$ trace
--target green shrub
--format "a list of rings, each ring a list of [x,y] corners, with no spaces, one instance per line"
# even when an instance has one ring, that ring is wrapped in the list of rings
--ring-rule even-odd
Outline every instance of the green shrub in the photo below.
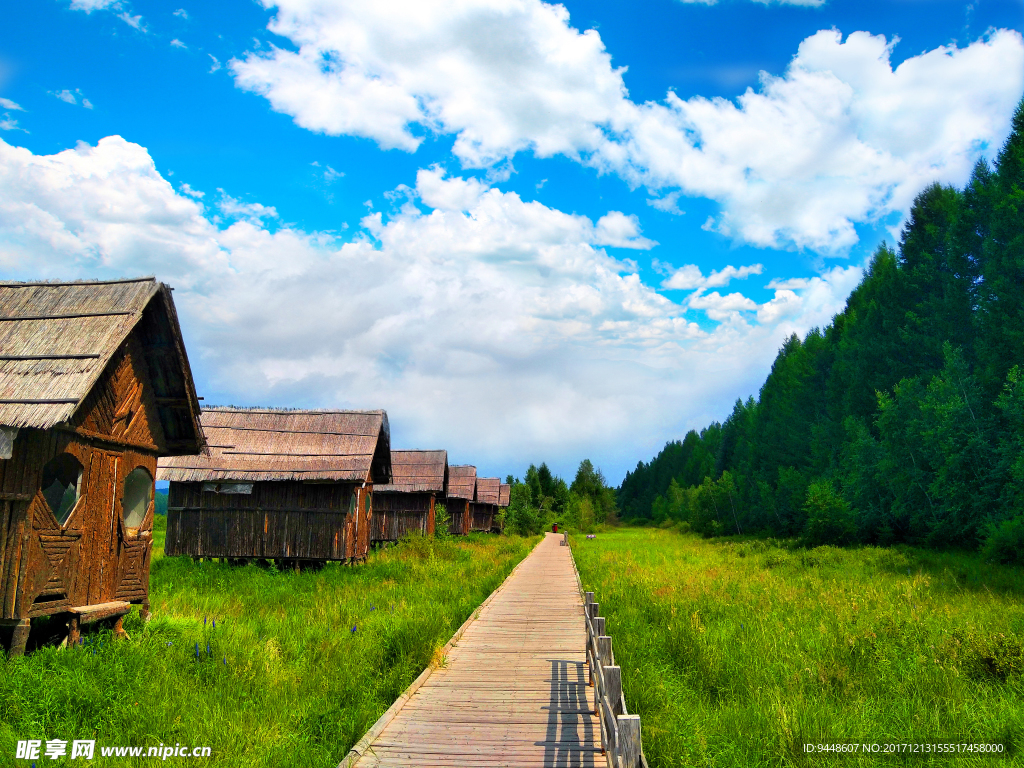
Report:
[[[831,481],[825,480],[809,484],[804,509],[807,515],[807,519],[804,529],[804,539],[808,545],[817,546],[829,544],[841,545],[853,543],[856,533],[855,514],[846,501],[836,493]]]
[[[1014,518],[997,523],[991,523],[988,528],[988,535],[982,547],[982,553],[985,559],[989,561],[1006,564],[1024,564],[1024,515],[1020,515]]]
[[[443,539],[451,536],[450,529],[450,517],[447,512],[445,504],[440,503],[435,503],[435,523],[434,536]]]
[[[506,512],[505,523],[507,532],[515,535],[526,536],[540,533],[544,526],[545,520],[545,511],[534,507],[531,501],[529,488],[523,484],[517,484],[512,487],[510,494],[510,503]]]

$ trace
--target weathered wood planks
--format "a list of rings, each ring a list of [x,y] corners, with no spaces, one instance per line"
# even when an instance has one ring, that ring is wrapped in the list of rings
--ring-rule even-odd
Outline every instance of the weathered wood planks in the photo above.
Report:
[[[446,664],[416,683],[413,694],[386,715],[387,724],[359,747],[361,754],[350,753],[338,768],[383,768],[393,766],[494,766],[604,766],[592,687],[588,687],[582,600],[568,548],[559,546],[559,535],[548,534],[480,609],[478,616],[466,625],[447,655]]]

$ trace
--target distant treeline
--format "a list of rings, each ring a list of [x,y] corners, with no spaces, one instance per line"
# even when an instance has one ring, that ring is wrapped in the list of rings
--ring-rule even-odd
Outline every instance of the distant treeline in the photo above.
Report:
[[[617,492],[622,518],[685,522],[704,535],[763,532],[805,538],[809,543],[904,542],[934,546],[982,546],[994,560],[1024,560],[1024,101],[1013,117],[1013,132],[992,166],[981,160],[964,190],[934,184],[917,197],[896,252],[883,243],[844,309],[825,330],[812,329],[802,341],[795,334],[784,343],[756,400],[737,401],[729,418],[667,445],[657,457],[628,474]]]
[[[608,487],[603,475],[588,459],[581,462],[571,485],[552,473],[544,462],[540,466],[530,465],[522,481],[510,475],[505,479],[510,486],[510,505],[502,514],[503,529],[509,532],[526,535],[548,530],[553,521],[587,533],[600,524],[615,521],[615,491]]]

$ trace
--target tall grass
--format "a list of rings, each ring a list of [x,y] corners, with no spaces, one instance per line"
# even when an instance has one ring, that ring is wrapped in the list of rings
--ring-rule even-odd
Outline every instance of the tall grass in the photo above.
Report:
[[[668,530],[632,529],[598,535],[596,541],[574,536],[573,549],[585,589],[595,591],[622,670],[627,706],[642,717],[644,748],[652,766],[736,766],[920,764],[965,765],[1024,764],[1024,570],[984,564],[979,557],[902,548],[798,549],[783,542],[706,540]],[[805,756],[802,744],[843,741],[914,742],[1002,742],[1011,753],[1008,757],[869,757]]]
[[[112,641],[109,631],[88,635],[85,644],[70,650],[42,646],[24,657],[4,661],[0,676],[0,764],[12,763],[18,739],[97,739],[97,763],[100,745],[183,745],[212,747],[211,766],[335,766],[364,732],[428,664],[456,629],[525,555],[535,541],[508,537],[473,536],[453,542],[418,538],[373,554],[365,565],[349,567],[334,564],[317,571],[298,573],[162,557],[165,518],[158,517],[151,579],[152,621],[144,627],[135,611],[124,621],[130,641]],[[152,758],[120,759],[117,765],[152,764]],[[40,765],[62,765],[62,761],[40,761]]]

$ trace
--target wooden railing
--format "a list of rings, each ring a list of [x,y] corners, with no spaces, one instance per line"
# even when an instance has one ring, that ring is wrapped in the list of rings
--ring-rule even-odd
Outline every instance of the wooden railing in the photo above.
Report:
[[[594,601],[594,592],[583,592],[577,569],[576,574],[584,600],[584,614],[587,633],[586,655],[590,677],[589,684],[595,688],[595,714],[600,722],[602,748],[610,768],[649,768],[642,750],[640,716],[628,714],[622,690],[621,668],[616,665],[612,648],[612,638],[606,634],[606,618],[599,616],[599,604]],[[561,545],[569,546],[568,534],[564,534]]]

